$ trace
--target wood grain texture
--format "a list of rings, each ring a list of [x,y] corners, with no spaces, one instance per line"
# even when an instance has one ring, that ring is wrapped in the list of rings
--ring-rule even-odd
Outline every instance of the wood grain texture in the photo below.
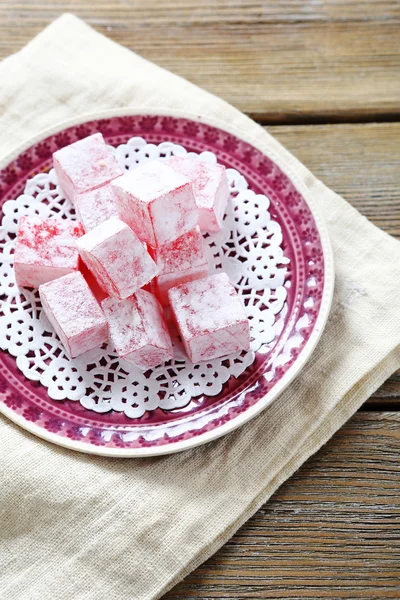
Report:
[[[354,124],[312,126],[268,127],[268,131],[276,137],[320,179],[335,191],[341,195],[379,227],[400,239],[400,123]]]
[[[400,440],[399,427],[400,415],[393,413],[357,413],[330,441],[320,452],[307,462],[239,532],[214,556],[165,596],[165,600],[195,599],[199,600],[267,598],[310,599],[400,598],[400,533],[399,464]]]
[[[318,2],[314,0],[271,1],[207,0],[201,3],[194,0],[169,0],[165,2],[93,0],[65,0],[56,4],[49,0],[17,2],[3,0],[0,5],[0,59],[16,51],[53,19],[66,11],[73,12],[116,41],[226,99],[243,111],[264,122],[303,122],[395,119],[400,115],[400,3],[395,0],[363,2],[359,0]]]
[[[272,134],[308,167],[314,174],[335,191],[343,196],[363,214],[379,227],[400,239],[400,123],[358,124],[311,126],[289,126],[269,127],[268,131]],[[400,409],[400,372],[388,380],[366,403],[364,409]]]
[[[398,371],[390,377],[372,396],[367,403],[371,407],[372,405],[378,408],[382,408],[383,406],[392,410],[400,410],[400,371]]]

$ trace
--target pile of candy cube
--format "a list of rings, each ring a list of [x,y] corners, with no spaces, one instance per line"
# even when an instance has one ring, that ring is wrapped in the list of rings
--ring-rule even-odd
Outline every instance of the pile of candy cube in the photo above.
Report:
[[[43,309],[71,358],[106,343],[109,337],[120,357],[145,370],[161,364],[173,358],[172,344],[164,309],[168,306],[190,360],[195,363],[210,360],[249,348],[250,340],[249,323],[240,299],[225,273],[209,276],[202,232],[219,231],[230,193],[224,166],[186,157],[173,157],[166,161],[149,161],[126,173],[121,168],[99,132],[61,149],[52,156],[60,187],[76,209],[77,221],[54,217],[45,219],[34,216],[21,217],[18,228],[14,265],[17,285],[38,288]]]

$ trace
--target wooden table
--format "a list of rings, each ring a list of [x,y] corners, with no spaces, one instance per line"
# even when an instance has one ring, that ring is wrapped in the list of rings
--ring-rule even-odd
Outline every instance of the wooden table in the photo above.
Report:
[[[279,1],[223,0],[62,0],[58,3],[48,0],[1,0],[0,5],[0,59],[18,50],[56,16],[67,11],[73,12],[107,36],[222,97],[264,125],[328,185],[341,194],[371,220],[392,235],[400,237],[400,2],[395,0],[283,0]],[[225,547],[166,596],[168,600],[182,599],[318,598],[400,598],[400,487],[399,472],[400,372],[389,379],[335,437],[298,471]]]

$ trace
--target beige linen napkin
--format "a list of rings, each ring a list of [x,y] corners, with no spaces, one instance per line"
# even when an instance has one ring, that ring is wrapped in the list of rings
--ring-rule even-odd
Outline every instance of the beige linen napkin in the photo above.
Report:
[[[208,445],[176,455],[161,458],[134,460],[98,458],[63,450],[31,436],[0,417],[0,597],[9,600],[147,600],[157,598],[218,549],[261,504],[356,411],[363,401],[400,365],[400,328],[399,309],[400,287],[400,245],[378,229],[323,184],[260,127],[225,102],[146,61],[91,30],[77,18],[67,15],[56,21],[20,52],[0,64],[0,152],[3,156],[21,142],[58,122],[84,113],[111,108],[171,109],[191,118],[200,115],[252,142],[282,165],[289,164],[320,205],[330,230],[336,266],[336,291],[330,320],[318,348],[301,376],[263,414],[229,436]]]

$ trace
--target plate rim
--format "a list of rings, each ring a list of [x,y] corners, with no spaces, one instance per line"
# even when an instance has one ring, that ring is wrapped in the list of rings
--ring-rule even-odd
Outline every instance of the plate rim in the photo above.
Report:
[[[272,389],[255,404],[233,419],[211,430],[185,440],[174,441],[162,446],[145,446],[141,448],[114,448],[98,446],[59,436],[39,426],[13,411],[13,409],[0,402],[0,413],[25,430],[40,438],[64,448],[87,454],[120,458],[139,458],[166,455],[191,449],[210,442],[226,435],[245,424],[269,407],[299,374],[313,353],[325,328],[332,304],[335,278],[333,252],[327,226],[318,205],[306,183],[300,179],[289,164],[272,149],[265,151],[254,135],[245,135],[234,126],[216,119],[177,109],[164,109],[160,107],[119,108],[88,113],[61,121],[54,125],[41,131],[13,149],[0,160],[0,170],[4,169],[22,153],[48,137],[72,127],[92,121],[110,118],[136,116],[168,116],[187,119],[214,127],[231,134],[253,146],[264,155],[274,161],[302,195],[312,213],[322,246],[324,261],[324,286],[319,313],[314,327],[304,347],[294,362]]]

